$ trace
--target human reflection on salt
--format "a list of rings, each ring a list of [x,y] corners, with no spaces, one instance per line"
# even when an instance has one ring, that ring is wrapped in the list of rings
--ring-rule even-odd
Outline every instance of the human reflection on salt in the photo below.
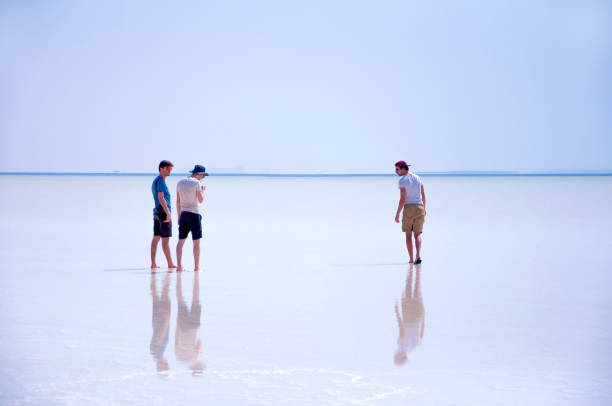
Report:
[[[170,315],[171,308],[169,296],[169,289],[170,279],[169,274],[164,275],[163,286],[159,295],[157,292],[157,277],[155,273],[152,273],[150,286],[152,299],[152,322],[153,330],[150,345],[150,352],[156,362],[157,372],[162,373],[170,369],[168,362],[164,355],[165,350],[167,346],[169,337]]]
[[[423,338],[424,328],[425,311],[423,302],[420,277],[421,265],[416,265],[416,272],[415,272],[415,266],[411,264],[409,268],[405,289],[402,295],[401,306],[401,315],[398,303],[395,304],[395,312],[398,324],[399,331],[398,338],[398,347],[394,357],[395,364],[399,366],[404,365],[408,358],[408,354],[421,344]],[[416,277],[413,289],[413,278],[416,273]]]
[[[201,306],[199,298],[199,276],[200,272],[195,272],[194,277],[191,308],[188,309],[182,294],[182,273],[177,274],[176,290],[178,307],[177,324],[175,336],[175,355],[178,360],[188,365],[195,375],[201,374],[204,368],[204,364],[199,359],[202,349],[202,343],[198,336],[198,331],[200,326],[201,312]]]

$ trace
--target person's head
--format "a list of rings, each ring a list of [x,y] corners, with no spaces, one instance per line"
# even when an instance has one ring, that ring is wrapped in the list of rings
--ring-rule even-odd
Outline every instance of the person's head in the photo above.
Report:
[[[174,165],[171,162],[167,160],[162,160],[159,165],[159,174],[164,178],[170,175]]]
[[[409,164],[408,164],[404,161],[399,161],[395,163],[395,171],[398,176],[403,176],[407,174],[409,170]]]
[[[191,176],[199,180],[208,175],[204,166],[200,165],[195,165],[193,170],[191,172],[192,175]]]

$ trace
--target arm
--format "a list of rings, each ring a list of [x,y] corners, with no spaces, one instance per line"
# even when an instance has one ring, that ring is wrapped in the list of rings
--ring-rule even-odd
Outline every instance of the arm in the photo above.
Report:
[[[401,329],[402,325],[401,320],[402,322],[401,317],[399,313],[399,307],[397,301],[395,304],[395,313],[397,322],[400,329]]]
[[[180,195],[177,189],[177,195],[176,199],[177,205],[177,213],[179,225],[180,225],[181,206],[180,201]]]
[[[421,195],[423,203],[423,204],[425,211],[425,217],[426,215],[426,198],[424,190],[424,186],[422,184],[421,187]]]
[[[421,324],[421,328],[420,339],[422,341],[424,333],[424,326],[425,328],[424,321],[424,314],[423,317]]]
[[[167,216],[166,220],[163,222],[168,222],[171,220],[170,215],[170,213],[166,202],[164,197],[164,193],[162,192],[158,192],[158,199]]]
[[[199,203],[202,203],[204,199],[204,194],[205,186],[203,185],[201,185],[200,189],[196,192]]]
[[[406,194],[405,188],[400,188],[400,198],[395,218],[395,222],[399,224],[399,216],[405,204]]]

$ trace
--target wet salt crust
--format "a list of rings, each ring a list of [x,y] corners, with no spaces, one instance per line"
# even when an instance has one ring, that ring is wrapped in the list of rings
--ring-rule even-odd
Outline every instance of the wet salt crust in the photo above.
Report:
[[[409,402],[422,405],[607,405],[612,402],[610,265],[612,233],[612,179],[608,177],[507,177],[423,178],[428,198],[428,215],[423,234],[423,265],[410,269],[399,223],[393,221],[398,197],[397,178],[208,178],[204,207],[203,272],[195,277],[190,240],[183,251],[188,272],[179,275],[162,268],[152,275],[148,268],[152,221],[151,177],[31,176],[0,176],[0,186],[8,193],[1,202],[0,287],[0,405],[174,405],[189,403],[295,405],[402,405]],[[406,323],[406,362],[398,367],[395,361],[401,331],[394,305]],[[418,273],[423,316],[411,305],[404,311],[402,299],[413,297]],[[172,176],[167,181],[174,196],[179,176]],[[415,325],[422,323],[422,338],[415,340]],[[195,322],[197,305],[201,306],[200,324]],[[176,245],[176,214],[171,249]],[[165,264],[160,249],[157,263]],[[32,200],[15,199],[32,194]]]

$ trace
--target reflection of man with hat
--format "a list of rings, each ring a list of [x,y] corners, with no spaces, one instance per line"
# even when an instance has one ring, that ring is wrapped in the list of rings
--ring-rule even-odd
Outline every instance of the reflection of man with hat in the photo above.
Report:
[[[176,290],[178,309],[176,330],[175,333],[175,355],[178,360],[187,364],[192,372],[194,376],[201,375],[204,369],[204,363],[199,360],[202,350],[202,341],[198,337],[198,333],[201,323],[201,311],[199,281],[199,273],[195,273],[194,277],[191,306],[189,310],[182,295],[182,278],[181,274],[177,275]]]
[[[182,249],[188,234],[191,232],[193,243],[193,250],[195,266],[195,271],[199,271],[200,241],[202,234],[201,216],[199,206],[203,202],[205,186],[200,183],[203,177],[208,176],[204,166],[196,164],[191,172],[191,176],[178,182],[177,187],[177,206],[179,217],[179,241],[176,248],[177,254],[177,261],[178,271],[182,271]]]
[[[422,261],[420,254],[421,248],[421,236],[426,214],[426,199],[423,185],[419,176],[409,172],[409,165],[404,161],[399,161],[395,163],[395,172],[400,177],[398,186],[400,190],[400,198],[395,218],[395,222],[399,223],[399,218],[400,212],[403,212],[402,221],[402,230],[406,235],[406,243],[410,259],[410,263],[420,264]],[[414,240],[416,248],[416,260],[414,260],[413,253],[412,235],[414,235]]]

